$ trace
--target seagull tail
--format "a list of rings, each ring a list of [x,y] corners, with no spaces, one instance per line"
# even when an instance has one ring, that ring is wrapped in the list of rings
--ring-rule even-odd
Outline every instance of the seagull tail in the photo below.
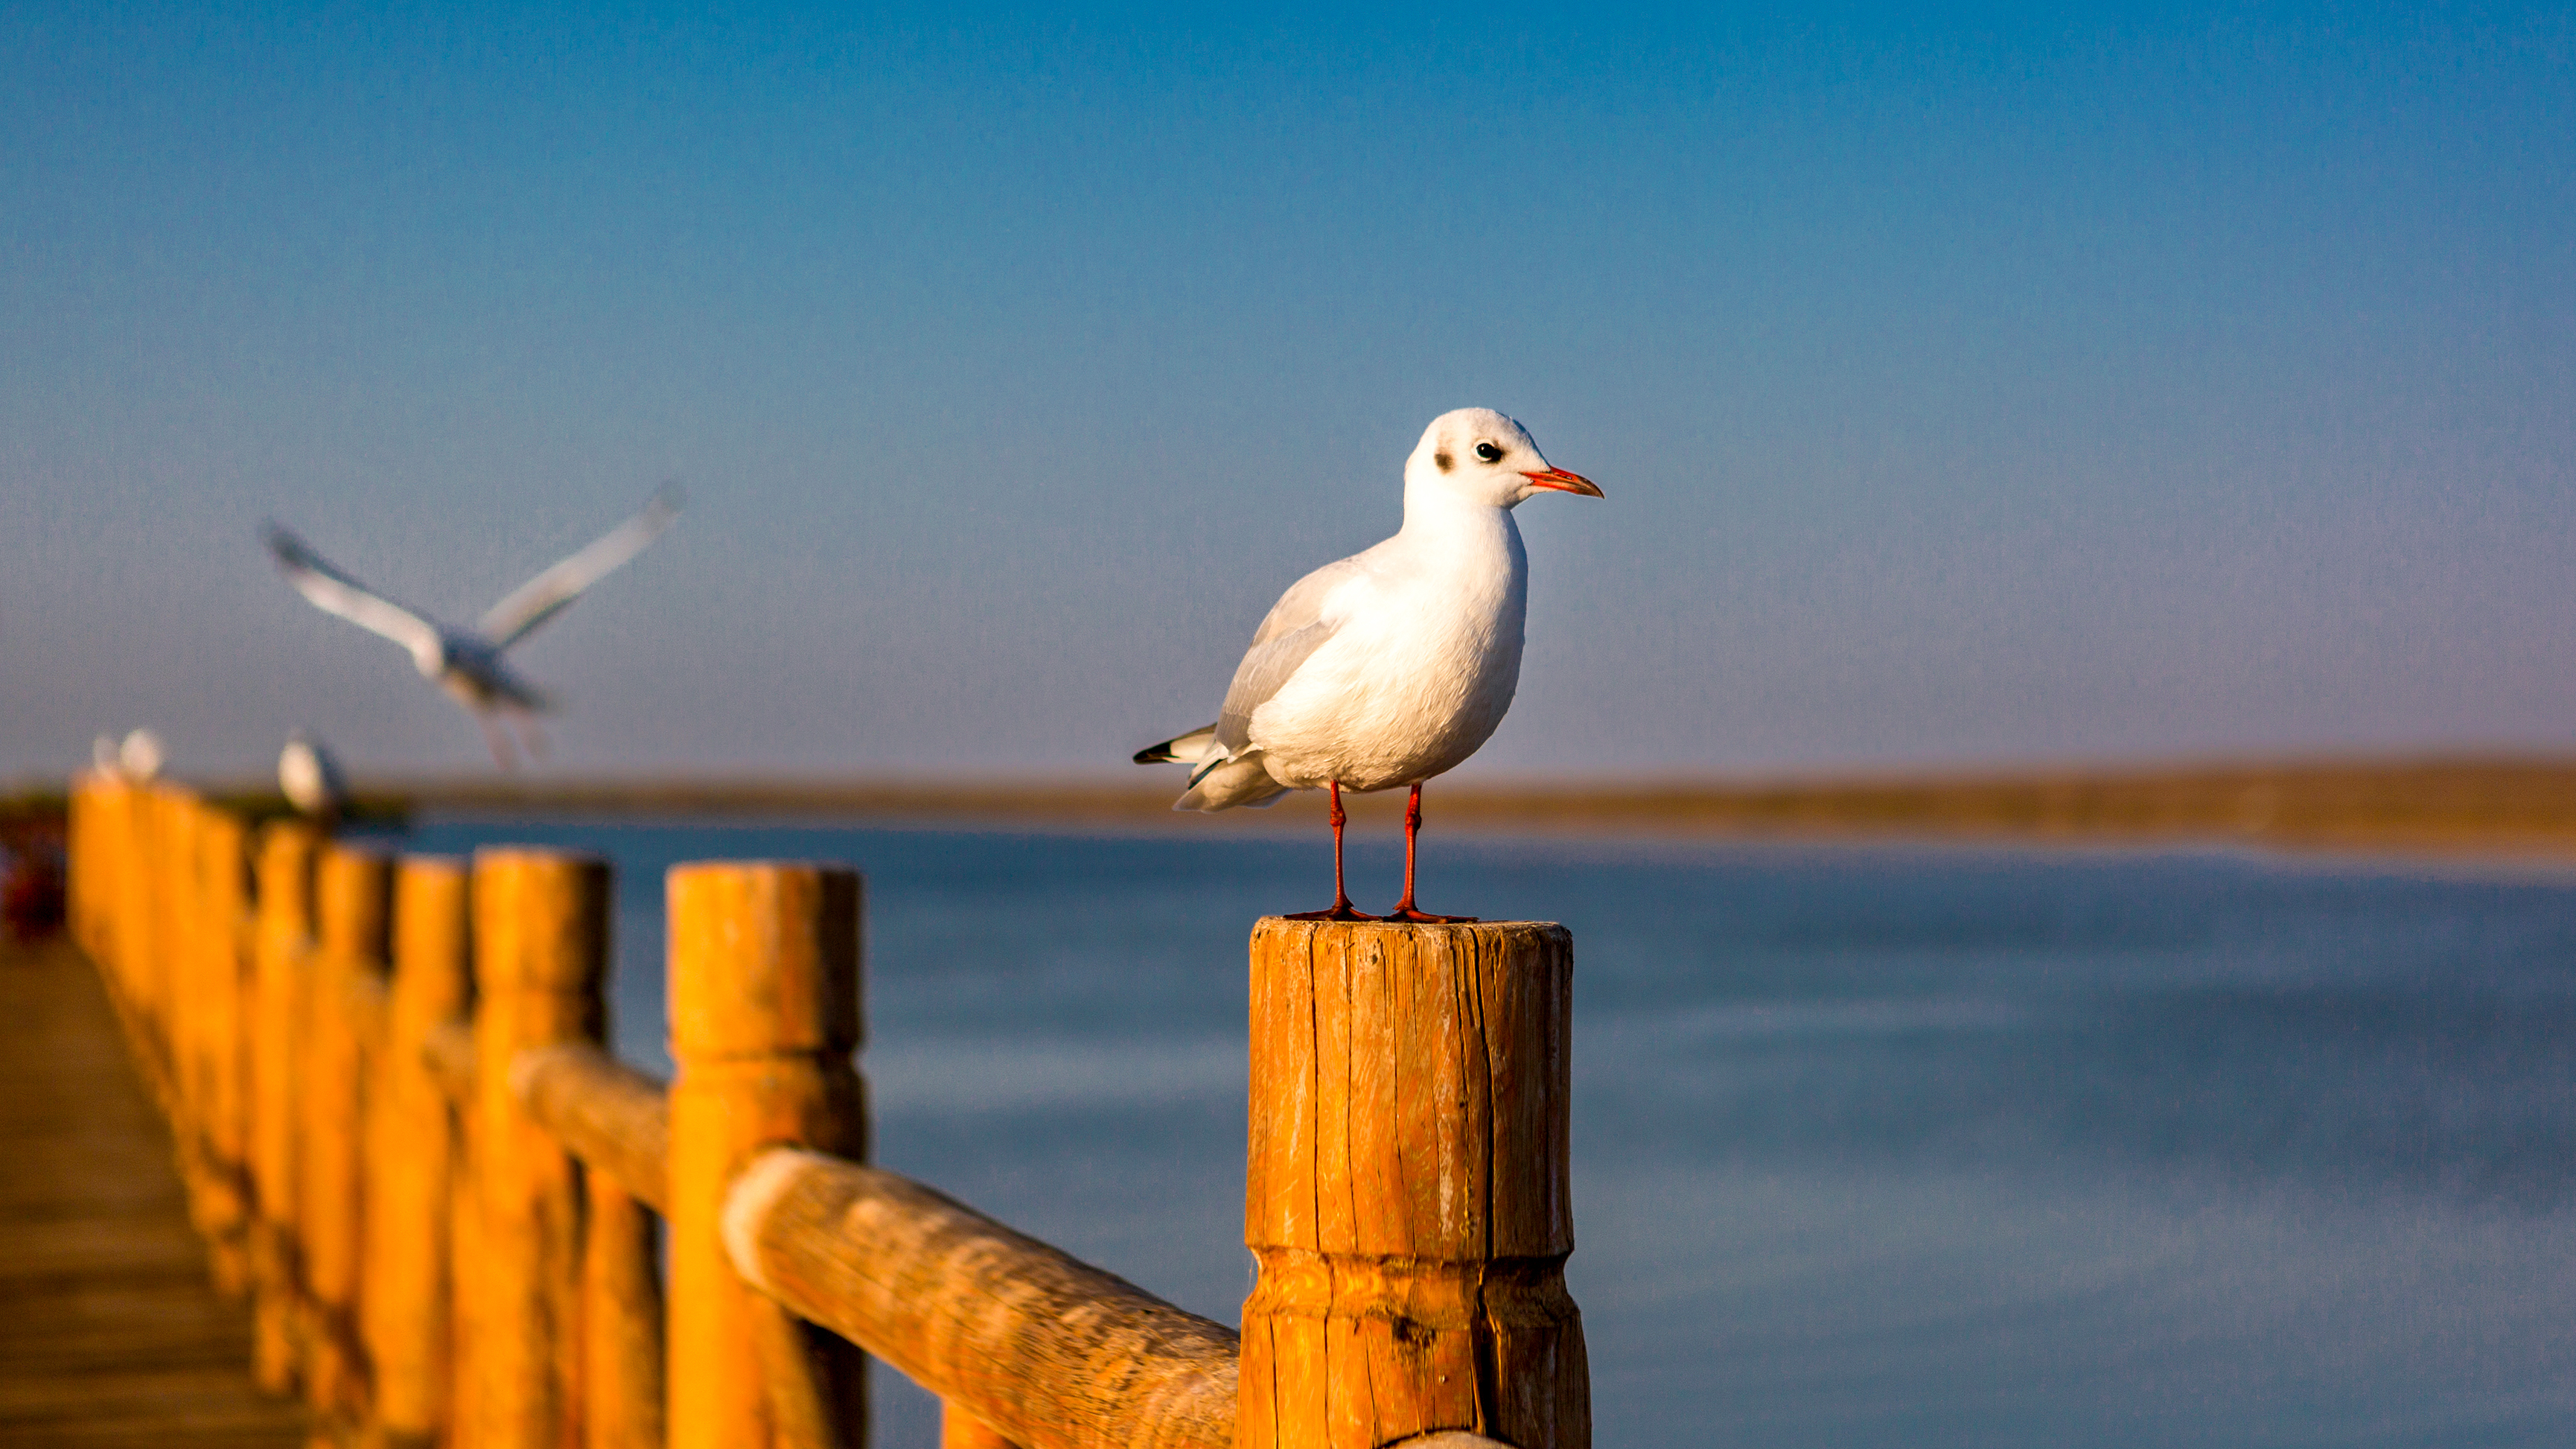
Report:
[[[1203,760],[1214,741],[1215,728],[1213,724],[1137,752],[1132,758],[1134,763],[1141,765],[1176,762],[1197,765]]]
[[[1259,808],[1271,804],[1289,789],[1269,774],[1262,752],[1255,748],[1236,758],[1198,771],[1190,788],[1175,803],[1174,810],[1211,813],[1241,806]]]

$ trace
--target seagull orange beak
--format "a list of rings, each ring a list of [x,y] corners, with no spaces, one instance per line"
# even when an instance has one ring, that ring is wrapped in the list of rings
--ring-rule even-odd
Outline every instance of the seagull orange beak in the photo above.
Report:
[[[1522,475],[1537,488],[1571,493],[1597,498],[1605,497],[1600,487],[1580,475],[1560,469],[1552,468],[1542,471],[1524,471]]]

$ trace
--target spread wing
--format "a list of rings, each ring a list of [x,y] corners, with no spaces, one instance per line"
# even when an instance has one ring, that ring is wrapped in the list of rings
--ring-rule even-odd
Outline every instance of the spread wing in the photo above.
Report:
[[[285,578],[310,602],[326,612],[359,625],[401,645],[416,658],[437,656],[442,648],[438,627],[420,614],[383,598],[327,562],[290,531],[272,523],[266,529],[266,542]]]
[[[666,485],[641,512],[574,554],[553,565],[496,603],[478,623],[478,628],[497,650],[520,640],[574,601],[583,591],[639,554],[665,531],[680,511],[682,500],[677,487]]]
[[[1340,626],[1340,616],[1325,614],[1325,604],[1335,589],[1365,573],[1356,559],[1345,559],[1308,574],[1285,593],[1263,621],[1227,692],[1214,733],[1220,753],[1209,757],[1212,763],[1231,758],[1250,745],[1249,729],[1253,713],[1276,694],[1316,650],[1329,640]]]

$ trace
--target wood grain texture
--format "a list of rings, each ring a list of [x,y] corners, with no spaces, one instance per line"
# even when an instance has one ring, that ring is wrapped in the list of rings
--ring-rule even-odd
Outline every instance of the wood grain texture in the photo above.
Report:
[[[1246,1239],[1259,1264],[1259,1284],[1244,1307],[1240,1441],[1249,1449],[1367,1449],[1441,1429],[1472,1430],[1527,1449],[1585,1449],[1590,1439],[1588,1377],[1579,1318],[1561,1277],[1574,1243],[1566,1173],[1572,940],[1563,927],[1535,922],[1429,926],[1269,920],[1256,927],[1251,953]]]
[[[811,865],[722,863],[675,866],[668,875],[669,1011],[677,1077],[670,1097],[669,1354],[684,1369],[671,1382],[669,1433],[673,1449],[769,1449],[830,1431],[863,1443],[866,1420],[865,1381],[858,1354],[845,1343],[801,1355],[782,1347],[799,1336],[778,1305],[747,1290],[726,1254],[720,1231],[727,1193],[736,1175],[762,1148],[789,1143],[863,1160],[867,1147],[864,1088],[851,1057],[859,1041],[860,881],[847,869]],[[801,1357],[818,1382],[772,1385],[770,1375],[796,1372]]]
[[[463,1014],[468,1000],[468,891],[465,864],[453,858],[406,857],[396,871],[393,916],[393,976],[384,1047],[371,1070],[366,1159],[365,1278],[360,1300],[362,1334],[373,1372],[373,1421],[387,1442],[430,1443],[448,1423],[451,1250],[449,1209],[457,1141],[449,1102],[432,1075],[424,1050],[428,1034]]]
[[[511,1066],[514,1088],[532,1120],[543,1126],[595,1175],[607,1175],[632,1196],[660,1212],[668,1212],[670,1111],[664,1084],[620,1062],[599,1047],[585,1043],[568,1043],[522,1051]]]
[[[472,1333],[468,1341],[476,1415],[467,1432],[478,1449],[568,1449],[582,1438],[580,1304],[582,1200],[577,1164],[558,1142],[521,1110],[509,1079],[509,1064],[521,1050],[560,1042],[602,1039],[610,882],[606,863],[587,856],[510,847],[477,851],[472,869],[473,923],[478,996],[475,1018],[478,1061],[472,1144],[478,1203]]]
[[[249,1310],[223,1301],[208,1283],[204,1253],[189,1226],[183,1190],[170,1165],[168,1138],[129,1064],[97,970],[61,941],[27,948],[0,945],[0,1444],[142,1449],[181,1443],[225,1449],[286,1449],[303,1441],[301,1407],[257,1393],[249,1376]]]
[[[947,1401],[1029,1449],[1166,1449],[1225,1446],[1234,1441],[1236,1336],[1222,1325],[1202,1319],[902,1176],[804,1151],[778,1149],[762,1154],[735,1187],[727,1227],[734,1263],[748,1280],[796,1313],[848,1337]]]

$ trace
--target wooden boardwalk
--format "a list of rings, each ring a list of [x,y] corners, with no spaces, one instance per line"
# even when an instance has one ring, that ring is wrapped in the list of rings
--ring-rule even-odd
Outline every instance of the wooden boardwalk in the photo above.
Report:
[[[305,1442],[302,1406],[265,1397],[252,1387],[249,1308],[220,1299],[211,1286],[204,1249],[189,1223],[167,1133],[125,1052],[115,1018],[97,973],[72,947],[60,941],[31,949],[0,945],[0,1446],[290,1446]]]

